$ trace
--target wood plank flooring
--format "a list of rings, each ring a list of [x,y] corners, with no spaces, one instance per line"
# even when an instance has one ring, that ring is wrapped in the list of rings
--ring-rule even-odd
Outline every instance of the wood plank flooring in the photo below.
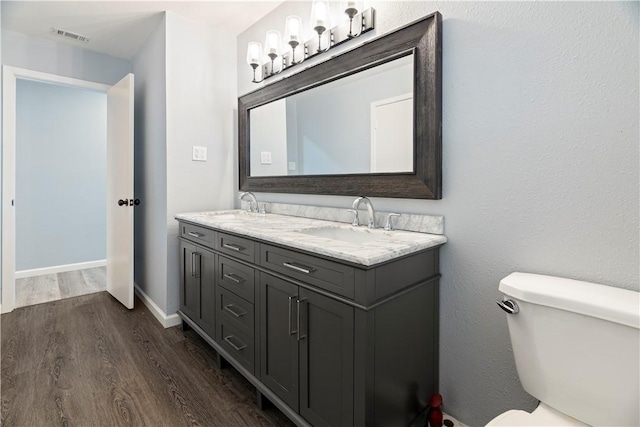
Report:
[[[215,351],[193,331],[182,332],[180,327],[163,329],[142,303],[136,299],[136,309],[128,310],[105,292],[20,308],[1,316],[1,344],[0,421],[3,426],[208,426],[216,427],[249,426],[293,426],[291,422],[276,408],[258,409],[255,402],[255,389],[233,368],[219,369],[215,364]]]
[[[18,279],[15,282],[16,307],[23,307],[36,304],[103,291],[106,290],[106,267],[98,267],[94,268],[31,277]]]

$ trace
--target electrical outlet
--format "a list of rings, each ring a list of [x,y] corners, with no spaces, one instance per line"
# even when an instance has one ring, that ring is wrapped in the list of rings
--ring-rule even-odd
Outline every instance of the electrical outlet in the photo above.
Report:
[[[297,167],[296,162],[288,162],[288,170],[291,171],[296,171]]]
[[[267,152],[263,151],[262,153],[261,151],[261,164],[272,164],[272,157],[271,152]]]
[[[192,159],[194,161],[206,161],[207,159],[207,147],[197,146],[193,146]]]

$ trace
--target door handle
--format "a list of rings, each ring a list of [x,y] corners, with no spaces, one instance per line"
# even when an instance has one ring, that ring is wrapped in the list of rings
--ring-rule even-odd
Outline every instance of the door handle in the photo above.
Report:
[[[200,277],[201,261],[201,253],[196,252],[192,252],[191,255],[191,264],[192,268],[191,275],[192,277],[199,278]],[[197,256],[197,260],[196,262],[196,258]]]
[[[139,199],[119,199],[118,201],[118,205],[121,206],[128,206],[133,207],[134,205],[137,206],[141,203]]]

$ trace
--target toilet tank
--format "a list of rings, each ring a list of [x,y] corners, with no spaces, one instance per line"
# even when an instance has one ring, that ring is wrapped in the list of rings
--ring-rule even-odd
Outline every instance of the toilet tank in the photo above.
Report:
[[[512,273],[500,282],[499,289],[507,299],[515,301],[519,308],[518,313],[506,315],[518,374],[524,389],[531,395],[557,410],[592,426],[640,426],[640,293],[613,287],[555,277],[523,273]]]

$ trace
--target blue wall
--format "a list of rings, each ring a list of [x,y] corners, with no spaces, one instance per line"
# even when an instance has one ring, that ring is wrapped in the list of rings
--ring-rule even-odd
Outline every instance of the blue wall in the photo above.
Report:
[[[16,195],[16,271],[106,259],[106,94],[87,90],[26,80],[17,80]]]

